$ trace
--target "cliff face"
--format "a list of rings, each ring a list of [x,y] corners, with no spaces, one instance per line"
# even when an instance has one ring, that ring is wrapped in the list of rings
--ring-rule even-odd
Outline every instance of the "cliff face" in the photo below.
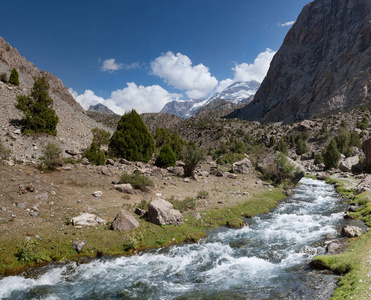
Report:
[[[16,48],[14,48],[1,37],[0,38],[0,62],[12,68],[16,68],[18,72],[22,73],[31,79],[34,80],[39,77],[44,76],[48,79],[50,87],[51,92],[70,105],[74,108],[79,111],[84,111],[82,107],[77,103],[64,85],[62,81],[54,75],[48,72],[39,70],[34,64],[26,60],[26,58],[22,57]]]
[[[274,122],[281,121],[288,122],[309,118],[314,115],[321,116],[343,110],[348,110],[361,105],[371,105],[371,0],[316,0],[304,7],[296,22],[288,33],[281,47],[273,59],[267,75],[256,94],[253,102],[231,114],[230,117],[238,117],[250,120],[258,120],[262,122]]]

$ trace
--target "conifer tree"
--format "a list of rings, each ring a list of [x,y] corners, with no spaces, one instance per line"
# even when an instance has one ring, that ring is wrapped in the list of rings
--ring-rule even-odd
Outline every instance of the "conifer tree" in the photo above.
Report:
[[[325,169],[336,168],[338,168],[338,162],[340,158],[341,154],[337,147],[336,140],[333,138],[330,142],[326,149],[326,151],[324,155],[324,159]]]
[[[9,83],[16,86],[19,86],[19,75],[16,69],[14,68],[13,68],[10,75],[9,79]]]
[[[57,115],[52,107],[53,103],[53,99],[49,95],[48,91],[49,89],[49,85],[45,77],[41,77],[35,81],[30,96],[22,95],[18,96],[17,99],[16,108],[22,111],[24,115],[21,122],[24,127],[23,134],[34,133],[45,133],[53,135],[56,135],[57,133],[56,127],[59,120]]]
[[[132,111],[123,115],[120,120],[115,131],[110,140],[109,147],[109,152],[110,156],[124,158],[130,161],[137,161],[148,162],[151,158],[154,151],[154,140],[143,121],[135,110]]]
[[[160,153],[156,160],[155,165],[161,168],[166,168],[170,166],[175,166],[176,160],[176,156],[174,152],[169,144],[165,144],[161,149]]]

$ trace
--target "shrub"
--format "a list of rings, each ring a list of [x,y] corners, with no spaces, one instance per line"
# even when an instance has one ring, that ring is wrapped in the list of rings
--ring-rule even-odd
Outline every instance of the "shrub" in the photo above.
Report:
[[[273,147],[276,143],[274,136],[271,136],[269,142],[268,146],[269,148]]]
[[[325,168],[328,169],[333,168],[337,168],[338,166],[338,162],[340,158],[341,155],[337,147],[337,144],[335,139],[333,138],[330,142],[326,149],[326,151],[324,155],[324,160]]]
[[[275,185],[276,184],[280,184],[286,181],[290,180],[295,176],[294,173],[294,166],[290,164],[286,156],[282,153],[278,152],[275,157],[274,161],[276,168],[276,176],[274,180]]]
[[[176,156],[174,152],[169,144],[165,144],[161,149],[160,153],[156,160],[155,165],[161,168],[166,168],[170,166],[175,166],[176,160]]]
[[[206,154],[206,150],[202,148],[198,148],[195,144],[194,142],[189,142],[186,148],[184,155],[184,164],[185,162],[184,171],[184,176],[189,177],[193,176],[194,172],[194,171],[197,166],[204,158]]]
[[[154,140],[144,123],[135,110],[132,111],[123,115],[119,122],[116,130],[110,140],[109,147],[109,152],[111,156],[124,158],[130,161],[137,161],[148,162],[151,158],[154,151]]]
[[[130,174],[124,172],[121,176],[119,183],[130,183],[134,188],[139,189],[143,191],[147,191],[148,189],[148,187],[153,187],[154,185],[153,181],[147,177],[138,173]]]
[[[286,143],[284,139],[282,138],[281,138],[278,143],[276,147],[276,151],[278,151],[286,155],[288,154],[288,148]]]
[[[242,160],[245,156],[244,154],[238,153],[233,153],[229,152],[229,153],[223,155],[219,157],[216,161],[219,164],[232,164],[237,161]]]
[[[24,127],[23,134],[33,133],[40,133],[40,132],[49,134],[56,135],[57,133],[56,127],[59,120],[57,115],[52,107],[53,103],[53,99],[48,95],[49,85],[46,78],[43,77],[36,80],[32,89],[30,96],[21,95],[17,97],[17,101],[16,108],[22,111],[24,115],[21,122]]]
[[[322,155],[321,154],[317,154],[314,159],[314,164],[317,165],[323,163],[324,163],[324,159]]]
[[[8,83],[8,79],[6,73],[2,73],[0,76],[0,81],[5,82],[3,83]]]
[[[297,155],[301,155],[307,152],[307,147],[306,143],[302,139],[298,139],[296,142],[296,153]]]
[[[91,164],[98,165],[104,165],[106,161],[106,157],[104,151],[99,149],[94,141],[93,141],[90,147],[86,149],[86,150],[83,155],[83,157],[88,159]]]
[[[16,86],[19,86],[19,75],[16,69],[14,68],[13,68],[10,75],[9,79],[9,83]]]
[[[191,197],[187,197],[183,200],[177,200],[173,198],[175,197],[172,197],[165,200],[169,201],[172,205],[173,204],[174,209],[179,210],[181,213],[187,210],[192,210],[196,209],[196,201],[195,199]]]
[[[209,195],[210,194],[206,191],[202,190],[198,192],[197,197],[199,199],[206,199]]]
[[[41,163],[40,167],[43,169],[51,170],[51,171],[56,169],[58,167],[63,165],[63,161],[61,155],[62,151],[59,147],[52,143],[48,143],[47,146],[42,149],[43,156],[39,157],[41,161]]]
[[[369,124],[368,117],[364,116],[361,122],[357,122],[356,125],[356,127],[362,130],[364,130],[368,128]]]
[[[111,133],[103,129],[96,127],[91,130],[93,135],[93,141],[97,146],[99,148],[103,145],[107,145],[109,144]]]

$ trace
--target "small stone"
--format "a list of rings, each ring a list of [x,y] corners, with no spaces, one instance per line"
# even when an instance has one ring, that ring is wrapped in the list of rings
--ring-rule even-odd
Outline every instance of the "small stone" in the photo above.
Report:
[[[79,253],[80,253],[86,244],[88,242],[84,241],[74,241],[72,246],[74,250],[78,252]]]
[[[185,183],[189,183],[190,182],[190,178],[189,177],[185,177],[187,178],[183,178],[185,179],[183,180]]]
[[[94,197],[101,198],[103,194],[103,192],[102,191],[96,191],[92,194]]]

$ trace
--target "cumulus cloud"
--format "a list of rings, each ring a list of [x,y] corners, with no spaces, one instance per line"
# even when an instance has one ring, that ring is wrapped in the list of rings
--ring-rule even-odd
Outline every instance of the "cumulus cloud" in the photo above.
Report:
[[[285,23],[280,23],[279,26],[284,27],[291,26],[296,22],[294,21],[289,21]]]
[[[138,62],[134,62],[130,64],[116,63],[116,60],[113,58],[105,60],[104,60],[101,67],[101,70],[104,71],[113,72],[122,69],[130,70],[131,69],[136,69],[140,68],[140,63]]]
[[[180,53],[175,54],[170,51],[165,54],[157,58],[151,62],[151,69],[153,74],[158,76],[165,80],[166,83],[180,90],[185,90],[186,95],[190,98],[194,98],[196,99],[204,97],[212,91],[218,83],[217,79],[211,75],[208,68],[202,64],[192,66],[192,62],[189,57]]]
[[[158,85],[144,87],[143,85],[138,86],[132,82],[127,84],[127,87],[113,91],[109,99],[105,99],[94,94],[94,92],[90,90],[86,90],[84,93],[79,95],[76,91],[69,89],[70,92],[77,102],[86,110],[92,105],[95,105],[99,103],[103,104],[119,115],[121,115],[128,111],[135,109],[138,113],[153,112],[159,112],[167,102],[179,99],[182,95],[174,93],[170,93]]]

